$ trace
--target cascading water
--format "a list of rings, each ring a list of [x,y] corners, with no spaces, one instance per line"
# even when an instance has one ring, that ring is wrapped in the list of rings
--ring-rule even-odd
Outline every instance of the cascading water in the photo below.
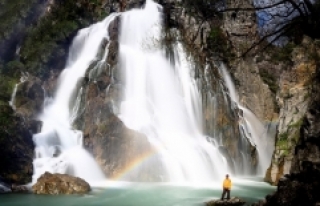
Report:
[[[145,134],[150,142],[157,150],[162,163],[166,169],[169,181],[213,181],[221,178],[227,170],[227,165],[216,147],[208,142],[201,131],[202,108],[201,103],[201,97],[195,81],[191,76],[191,72],[193,68],[192,61],[188,60],[181,44],[178,43],[174,44],[174,52],[175,56],[173,64],[169,62],[161,45],[161,7],[157,4],[150,0],[147,0],[145,8],[141,10],[136,9],[122,14],[121,24],[120,47],[120,66],[124,74],[124,82],[125,86],[124,99],[121,104],[120,112],[119,116],[128,127],[141,132]]]
[[[104,39],[109,39],[108,27],[116,15],[111,15],[103,21],[93,25],[88,28],[80,30],[73,42],[70,51],[67,63],[66,68],[61,75],[59,81],[59,85],[55,97],[45,106],[43,114],[40,115],[40,120],[44,121],[41,133],[33,135],[33,138],[36,146],[35,151],[33,183],[35,183],[38,177],[46,171],[54,173],[65,173],[74,175],[83,178],[92,184],[105,179],[103,174],[95,161],[82,147],[82,132],[71,129],[71,124],[74,118],[74,110],[77,110],[77,103],[74,107],[70,102],[74,102],[72,98],[75,92],[77,83],[81,77],[83,77],[87,69],[92,61],[96,60],[98,51]]]
[[[202,126],[202,109],[200,89],[201,85],[192,75],[196,69],[194,63],[187,55],[182,46],[178,41],[171,43],[174,58],[168,60],[162,40],[162,7],[151,0],[147,0],[144,9],[135,9],[119,14],[112,14],[103,21],[80,31],[72,44],[66,68],[61,75],[58,88],[54,99],[47,98],[44,112],[39,116],[43,123],[43,127],[41,133],[33,135],[36,146],[35,153],[33,183],[46,171],[71,174],[83,178],[91,183],[104,180],[104,176],[92,157],[82,148],[82,131],[73,130],[71,125],[79,113],[81,97],[84,91],[76,86],[80,78],[84,76],[87,69],[93,62],[97,62],[98,51],[103,43],[104,39],[108,39],[108,28],[115,16],[121,15],[121,27],[119,41],[119,60],[118,69],[122,70],[124,87],[123,96],[118,115],[127,127],[145,134],[157,153],[156,163],[165,168],[166,174],[161,174],[165,180],[176,182],[204,182],[220,180],[225,174],[231,172],[226,160],[219,151],[218,144],[215,140],[208,142],[207,137],[203,135]],[[252,137],[255,130],[252,125],[248,122],[252,116],[246,109],[241,107],[245,114],[243,127],[250,128],[243,131],[250,131]],[[108,45],[101,60],[96,67],[107,65]],[[92,69],[89,74],[89,80],[93,76],[98,75],[99,69]],[[261,150],[257,140],[253,140]],[[236,98],[231,95],[236,103]],[[231,93],[235,91],[229,88]],[[153,165],[153,161],[149,166]]]
[[[219,66],[223,75],[226,85],[229,91],[230,98],[237,106],[237,108],[241,109],[243,112],[239,126],[240,128],[241,134],[244,138],[248,138],[252,145],[256,147],[258,153],[258,157],[259,161],[257,173],[259,175],[264,175],[264,173],[270,165],[272,154],[274,149],[274,145],[267,144],[273,140],[268,140],[269,136],[268,133],[267,128],[265,128],[262,122],[248,109],[243,106],[239,103],[239,99],[233,83],[229,74],[223,63],[220,63]]]

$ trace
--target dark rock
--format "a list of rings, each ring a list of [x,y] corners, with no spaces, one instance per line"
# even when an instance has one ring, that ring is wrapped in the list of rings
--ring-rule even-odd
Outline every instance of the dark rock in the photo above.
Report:
[[[29,188],[23,185],[20,185],[12,184],[11,189],[12,192],[17,193],[27,193],[31,191],[28,189]]]
[[[52,174],[48,172],[47,172],[42,175],[38,179],[36,184],[32,186],[32,191],[36,194],[48,194],[52,195],[65,194],[84,194],[89,192],[90,190],[90,185],[84,180],[80,178],[64,174]]]
[[[245,204],[245,201],[244,201],[237,197],[233,197],[229,200],[212,200],[205,203],[206,205],[207,206],[241,206]]]
[[[257,203],[253,204],[253,206],[274,206],[278,205],[285,206],[313,206],[320,201],[320,196],[319,198],[318,192],[320,189],[320,171],[316,170],[306,170],[306,171],[292,175],[291,174],[290,179],[286,178],[281,178],[279,181],[277,191],[272,195],[268,195],[265,200]]]
[[[0,175],[2,178],[1,182],[5,182],[11,185],[12,183],[19,184],[25,184],[31,181],[31,177],[33,173],[33,164],[32,166],[34,143],[33,145],[31,130],[30,126],[26,119],[21,117],[17,117],[12,109],[9,105],[0,105],[0,115],[1,119],[0,126],[0,156],[1,154],[0,163]]]
[[[117,41],[118,39],[120,27],[120,18],[119,16],[115,18],[110,24],[108,29],[109,35],[111,41]]]
[[[38,114],[42,112],[45,95],[42,86],[42,82],[37,78],[33,77],[29,77],[29,78],[26,82],[21,83],[17,89],[16,97],[15,101],[16,113],[22,116],[30,119],[35,118]]]

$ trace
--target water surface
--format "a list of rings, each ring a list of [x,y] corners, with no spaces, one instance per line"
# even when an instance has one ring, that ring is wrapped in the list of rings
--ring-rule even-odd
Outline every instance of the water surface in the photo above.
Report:
[[[204,202],[213,199],[220,198],[221,192],[220,185],[214,184],[188,184],[150,183],[136,183],[114,182],[109,182],[103,187],[95,187],[89,195],[69,195],[71,196],[63,195],[54,196],[44,195],[22,194],[8,194],[0,195],[1,206],[36,206],[40,205],[51,206],[103,206],[101,205],[108,206],[199,206],[204,205]],[[236,196],[245,200],[248,205],[263,198],[268,194],[272,193],[276,189],[274,187],[262,182],[256,178],[243,178],[241,179],[234,179],[233,188],[231,192],[231,196]]]

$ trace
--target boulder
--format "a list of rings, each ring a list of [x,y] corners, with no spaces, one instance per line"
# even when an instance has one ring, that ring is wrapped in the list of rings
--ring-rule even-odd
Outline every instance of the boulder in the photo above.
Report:
[[[237,197],[232,197],[231,199],[227,200],[211,200],[207,202],[205,202],[206,206],[241,206],[245,204],[245,203],[246,202],[241,199]]]
[[[38,179],[36,184],[32,186],[32,189],[33,193],[38,194],[48,194],[52,195],[65,194],[84,194],[89,192],[90,190],[90,185],[84,180],[80,178],[71,176],[66,174],[52,174],[48,172],[47,172],[42,175]]]

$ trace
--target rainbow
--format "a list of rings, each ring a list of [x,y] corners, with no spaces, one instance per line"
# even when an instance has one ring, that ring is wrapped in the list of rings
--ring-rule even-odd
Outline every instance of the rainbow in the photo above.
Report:
[[[130,172],[134,170],[140,166],[146,161],[156,155],[159,151],[155,149],[152,149],[136,157],[121,170],[111,177],[112,180],[118,180],[120,179]]]

